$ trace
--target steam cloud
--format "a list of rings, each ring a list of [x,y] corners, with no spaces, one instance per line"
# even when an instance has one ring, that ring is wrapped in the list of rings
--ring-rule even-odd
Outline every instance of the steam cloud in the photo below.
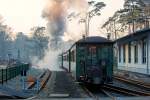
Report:
[[[50,32],[51,40],[51,44],[56,44],[62,40],[62,36],[64,35],[64,32],[66,32],[66,22],[67,14],[70,9],[75,9],[79,11],[83,11],[83,10],[85,11],[87,7],[87,2],[84,0],[48,0],[47,3],[47,4],[43,11],[43,17],[47,19],[48,21],[47,26],[49,34]]]
[[[66,0],[49,0],[46,6],[46,7],[43,12],[43,17],[47,19],[48,21],[47,25],[48,31],[48,32],[50,35],[50,44],[52,48],[55,48],[58,43],[59,42],[63,39],[60,38],[62,37],[64,32],[65,32],[65,18],[66,12],[65,10],[67,5],[66,2],[67,4]]]
[[[46,53],[45,51],[45,56],[43,60],[39,61],[38,65],[42,67],[44,67],[48,68],[52,70],[58,70],[58,54],[60,54],[64,48],[66,46],[62,45],[65,44],[62,38],[66,32],[66,19],[69,11],[73,9],[80,11],[81,11],[85,10],[87,6],[87,2],[84,0],[47,0],[47,4],[44,9],[42,13],[43,18],[44,18],[48,21],[47,26],[47,30],[50,36],[49,44],[49,48]]]

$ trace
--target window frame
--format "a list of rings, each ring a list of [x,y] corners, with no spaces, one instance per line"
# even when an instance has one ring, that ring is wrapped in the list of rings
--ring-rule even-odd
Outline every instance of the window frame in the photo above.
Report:
[[[131,63],[131,42],[129,42],[128,45],[128,63]]]
[[[126,45],[124,43],[123,48],[123,61],[125,64],[126,60]]]
[[[143,39],[142,42],[142,63],[145,64],[147,63],[147,44],[146,39]]]

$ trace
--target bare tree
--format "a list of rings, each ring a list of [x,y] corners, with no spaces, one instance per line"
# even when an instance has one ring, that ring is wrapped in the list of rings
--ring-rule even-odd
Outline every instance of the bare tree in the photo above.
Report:
[[[44,57],[45,50],[48,49],[49,35],[48,37],[45,33],[45,27],[35,27],[31,29],[33,31],[33,35],[32,38],[29,39],[30,42],[33,43],[32,48],[33,46],[32,50],[33,48],[36,53],[35,55],[37,55],[39,59],[43,59],[41,58]]]
[[[96,16],[100,16],[101,14],[101,9],[106,6],[104,3],[105,2],[99,2],[98,0],[98,2],[91,0],[93,1],[88,2],[89,6],[89,10],[86,12],[85,13],[85,17],[84,18],[80,18],[79,23],[84,23],[85,25],[85,35],[88,36],[89,34],[90,27],[88,26],[90,26],[90,22],[93,17]],[[72,17],[75,18],[80,16],[80,13],[77,13],[77,14],[74,12],[73,12],[67,17],[71,20],[70,18]]]

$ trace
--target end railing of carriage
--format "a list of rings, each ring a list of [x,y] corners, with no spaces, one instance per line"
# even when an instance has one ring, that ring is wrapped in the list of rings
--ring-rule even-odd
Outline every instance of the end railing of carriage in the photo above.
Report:
[[[26,72],[29,68],[29,64],[19,64],[21,65],[17,65],[13,67],[8,67],[4,69],[0,69],[0,82],[2,85],[5,81],[6,82],[11,79],[21,74],[22,72],[22,71],[26,70]]]

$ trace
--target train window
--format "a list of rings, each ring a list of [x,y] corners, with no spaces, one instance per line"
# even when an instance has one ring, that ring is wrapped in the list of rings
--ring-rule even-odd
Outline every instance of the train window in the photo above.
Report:
[[[91,66],[95,66],[97,63],[97,59],[96,50],[96,46],[90,46],[88,49],[88,65]]]
[[[69,61],[69,54],[67,54],[67,61]]]
[[[75,52],[74,49],[71,53],[71,61],[73,61],[74,63],[75,59]]]
[[[73,61],[73,52],[71,50],[71,61]]]
[[[63,56],[64,61],[68,60],[67,59],[66,55]]]
[[[96,46],[93,46],[89,47],[89,53],[92,54],[90,53],[95,54],[96,54]]]
[[[82,46],[83,47],[79,47],[79,53],[77,53],[80,57],[84,57],[86,50],[85,51],[86,48]]]

